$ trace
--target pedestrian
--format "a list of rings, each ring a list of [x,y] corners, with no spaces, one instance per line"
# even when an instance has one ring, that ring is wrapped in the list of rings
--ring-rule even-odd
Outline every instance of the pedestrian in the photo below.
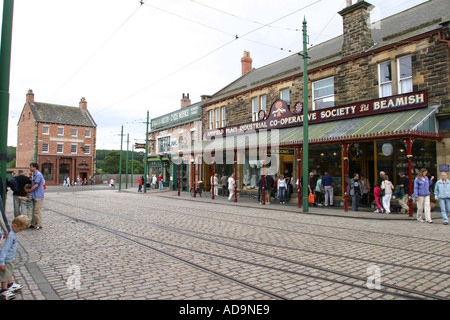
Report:
[[[331,175],[327,172],[325,172],[323,177],[322,178],[322,188],[324,192],[324,199],[325,197],[324,204],[325,206],[329,206],[327,205],[333,206],[334,192],[334,180]]]
[[[32,221],[33,215],[33,204],[32,193],[31,189],[32,185],[30,184],[28,184],[24,186],[24,190],[26,194],[26,196],[24,197],[19,197],[21,201],[22,201],[25,203],[26,209],[26,215],[30,222]]]
[[[28,194],[24,191],[24,186],[27,184],[31,184],[31,181],[29,177],[23,174],[23,169],[18,171],[19,174],[7,182],[8,185],[13,192],[13,198],[14,218],[20,215],[25,214],[26,210],[26,206],[25,202],[19,199],[19,197],[24,197]]]
[[[115,190],[115,182],[113,178],[111,178],[110,181],[110,186],[113,190],[113,187]]]
[[[400,178],[398,186],[399,188],[397,193],[398,195],[399,200],[398,200],[401,207],[401,211],[399,211],[403,214],[408,214],[409,212],[408,200],[409,198],[409,178],[405,175],[403,171],[400,171],[399,174]]]
[[[66,180],[67,180],[67,187],[70,187],[70,177],[68,176]]]
[[[378,181],[374,188],[374,195],[376,207],[377,209],[373,212],[376,213],[383,213],[384,210],[383,209],[381,202],[381,198],[382,198],[380,194],[381,188],[381,183],[379,182]]]
[[[163,190],[163,177],[161,173],[160,173],[158,177],[159,189],[159,190]]]
[[[443,224],[446,225],[448,224],[448,217],[450,213],[450,180],[448,180],[447,176],[447,172],[442,172],[441,175],[441,179],[437,181],[434,192],[435,194],[435,199],[439,201],[439,207],[440,207],[443,220]]]
[[[354,211],[358,211],[359,201],[360,203],[361,196],[363,193],[363,187],[361,182],[359,178],[359,174],[355,172],[353,179],[351,179],[349,184],[348,185],[348,189],[347,194],[348,194],[353,197],[352,198],[352,210]]]
[[[262,187],[263,189],[263,177],[264,177],[262,174],[258,182],[258,201],[261,205],[262,203],[262,202],[263,196],[264,198]]]
[[[42,227],[42,208],[44,197],[44,179],[42,173],[38,169],[38,163],[30,163],[30,170],[33,174],[32,185],[31,192],[32,190],[33,204],[33,216],[31,224],[35,230],[40,230]]]
[[[153,174],[152,177],[152,189],[156,189],[156,186],[157,178],[155,174]]]
[[[66,183],[67,183],[65,176],[63,179],[63,187],[66,187]]]
[[[389,179],[388,175],[384,175],[384,181],[382,182],[381,189],[386,191],[382,199],[383,206],[386,214],[390,214],[391,212],[390,207],[390,203],[392,196],[394,187],[392,183],[389,180]]]
[[[10,300],[15,298],[14,292],[22,289],[24,285],[17,284],[13,282],[12,278],[14,271],[14,264],[15,256],[17,249],[17,234],[24,230],[24,229],[28,228],[29,222],[28,218],[24,215],[20,215],[13,220],[11,225],[12,229],[0,249],[0,280],[1,284],[0,295],[6,300]]]
[[[4,210],[4,207],[6,203],[6,191],[4,194],[3,183],[1,176],[0,179],[0,213],[1,211],[0,224],[1,230],[3,233],[3,235],[8,235],[10,231],[10,227],[7,220],[6,214]],[[1,237],[1,233],[0,231],[0,235]]]
[[[218,174],[216,173],[214,176],[213,182],[214,188],[214,196],[218,196],[219,182]]]
[[[312,172],[310,172],[308,180],[308,184],[309,194],[314,194],[314,190],[315,190],[316,183],[314,179],[314,173]],[[313,206],[316,206],[316,201],[314,201],[313,203],[312,201]]]
[[[142,190],[142,180],[141,176],[138,180],[138,192],[141,192]]]
[[[319,176],[316,183],[314,191],[315,195],[315,201],[318,206],[322,206],[323,204],[323,200],[322,181],[322,175],[319,175]]]
[[[286,198],[287,184],[287,180],[286,180],[284,175],[282,174],[281,173],[280,177],[277,182],[277,190],[279,195],[280,203],[281,204],[285,204]]]
[[[286,169],[284,173],[284,178],[286,182],[286,197],[284,198],[290,199],[290,198],[292,191],[292,174],[290,174],[288,169]]]
[[[265,191],[264,189],[265,195],[265,203],[267,204],[271,204],[272,190],[274,187],[274,180],[272,176],[271,175],[267,175],[266,174],[264,183],[265,185]]]
[[[227,176],[224,172],[221,178],[222,190],[222,196],[227,196],[228,194],[228,186],[227,188],[228,178]]]
[[[231,199],[233,198],[235,191],[235,184],[236,182],[234,178],[234,172],[228,179],[228,186],[229,194],[228,201],[232,201]]]
[[[417,220],[420,222],[424,222],[423,218],[423,214],[424,214],[426,222],[431,223],[433,222],[431,218],[430,193],[430,188],[433,183],[434,177],[433,175],[430,180],[427,176],[428,172],[427,168],[421,168],[414,182],[414,196],[416,200],[417,204]]]
[[[363,187],[362,204],[363,204],[367,206],[369,205],[369,194],[371,189],[370,182],[367,178],[362,175],[361,176],[361,180]]]

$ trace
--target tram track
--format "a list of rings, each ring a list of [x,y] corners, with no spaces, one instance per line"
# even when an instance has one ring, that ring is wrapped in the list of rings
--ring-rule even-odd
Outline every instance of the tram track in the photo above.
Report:
[[[331,279],[327,276],[319,276],[309,273],[294,271],[235,258],[209,252],[203,252],[199,250],[144,237],[113,229],[96,224],[93,222],[71,216],[53,209],[47,209],[73,220],[84,223],[147,248],[156,251],[193,266],[205,269],[204,271],[214,273],[215,271],[195,264],[185,259],[181,258],[142,242],[149,242],[156,243],[160,245],[176,247],[181,250],[210,255],[222,259],[231,260],[238,263],[244,263],[263,268],[268,268],[274,271],[315,279],[323,281],[328,281],[361,289],[362,290],[369,290],[365,285],[352,283]],[[352,281],[356,281],[364,283],[367,279],[350,274],[310,264],[283,258],[278,256],[272,255],[259,251],[220,241],[206,238],[204,237],[213,235],[193,231],[188,231],[173,227],[165,226],[111,214],[78,206],[80,208],[88,211],[107,215],[111,217],[127,220],[130,222],[144,224],[160,230],[172,232],[186,236],[191,237],[244,252],[246,254],[253,254],[262,256],[266,259],[274,259],[297,267],[308,268],[314,271],[319,271],[328,274],[332,274],[341,277],[346,277]],[[443,299],[436,295],[420,292],[416,290],[383,283],[383,287],[389,288],[389,290],[384,289],[375,291],[385,294],[388,294],[407,299]],[[242,282],[243,286],[253,287],[252,285],[236,279],[232,278],[228,280],[238,283]],[[275,299],[283,299],[283,297],[269,292],[263,294],[265,294]],[[229,277],[226,275],[220,273],[216,274],[221,277]],[[256,287],[256,291],[263,293],[264,290]],[[231,239],[238,241],[246,241],[241,239]],[[196,235],[191,233],[203,234],[203,236]],[[420,271],[435,272],[428,270],[418,270]],[[267,245],[269,244],[256,243],[260,245]],[[408,268],[413,268],[408,266],[401,266]],[[224,237],[222,236],[214,235],[216,237]],[[380,262],[384,264],[390,264],[385,262]],[[445,271],[440,273],[447,274]],[[292,250],[292,248],[287,249]]]

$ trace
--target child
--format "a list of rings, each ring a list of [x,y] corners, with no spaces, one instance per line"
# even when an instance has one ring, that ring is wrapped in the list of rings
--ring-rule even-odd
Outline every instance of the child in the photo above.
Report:
[[[18,284],[13,283],[12,279],[14,268],[13,260],[15,260],[15,256],[17,249],[17,234],[25,229],[29,227],[29,219],[24,215],[20,215],[13,220],[11,225],[12,229],[0,250],[0,279],[1,283],[0,298],[6,300],[14,299],[15,297],[14,291],[22,290],[23,286]]]
[[[380,186],[380,182],[379,184],[378,182],[374,188],[374,195],[375,201],[377,208],[374,212],[375,213],[383,213],[383,208],[381,204],[381,198],[380,193],[381,189]]]
[[[27,210],[27,216],[30,221],[32,221],[33,211],[33,205],[31,189],[32,188],[31,184],[26,184],[24,187],[24,191],[28,194],[26,195],[28,196],[24,197],[19,196],[18,198],[23,201],[25,201],[26,206]]]

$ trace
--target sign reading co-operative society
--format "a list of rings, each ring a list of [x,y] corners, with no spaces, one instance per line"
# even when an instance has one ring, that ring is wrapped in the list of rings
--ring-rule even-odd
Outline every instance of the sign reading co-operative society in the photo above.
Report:
[[[402,95],[392,96],[364,102],[359,102],[343,106],[339,106],[311,111],[308,114],[308,124],[366,116],[375,115],[424,107],[428,106],[427,91],[421,91]],[[249,123],[206,131],[205,137],[223,136],[241,134],[259,130],[278,129],[287,127],[303,125],[303,113],[301,103],[297,103],[294,108],[294,113],[291,112],[285,101],[281,100],[277,100],[272,105],[268,114],[264,114],[260,116],[260,121],[257,121]]]

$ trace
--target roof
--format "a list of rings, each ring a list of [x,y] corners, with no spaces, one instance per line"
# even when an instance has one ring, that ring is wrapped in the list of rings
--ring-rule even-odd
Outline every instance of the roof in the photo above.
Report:
[[[446,0],[431,0],[422,4],[416,6],[397,14],[373,23],[371,31],[374,45],[370,50],[371,51],[435,30],[441,29],[441,23],[445,22],[450,20],[450,1]],[[213,95],[208,104],[219,101],[224,98],[244,92],[273,82],[291,77],[296,76],[303,72],[303,58],[299,54],[295,54],[260,68],[253,69],[225,87]],[[308,68],[309,70],[342,60],[341,52],[343,41],[343,35],[337,37],[308,49],[308,54],[311,58],[308,62]]]
[[[30,108],[36,121],[42,123],[52,123],[57,124],[78,126],[89,127],[95,127],[97,126],[89,112],[89,111],[81,109],[80,107],[75,107],[60,105],[39,102],[30,103]]]

